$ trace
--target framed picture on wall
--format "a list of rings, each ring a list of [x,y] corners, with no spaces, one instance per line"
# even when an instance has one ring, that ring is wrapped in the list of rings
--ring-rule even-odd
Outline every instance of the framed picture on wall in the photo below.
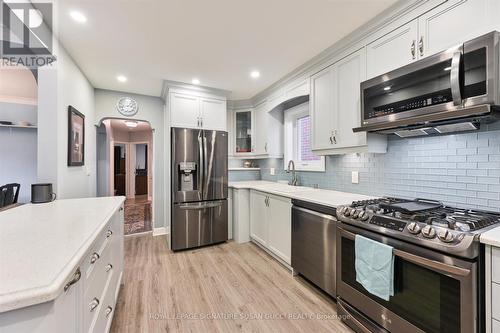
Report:
[[[68,166],[84,166],[84,159],[85,131],[85,116],[73,107],[69,105],[68,110]]]

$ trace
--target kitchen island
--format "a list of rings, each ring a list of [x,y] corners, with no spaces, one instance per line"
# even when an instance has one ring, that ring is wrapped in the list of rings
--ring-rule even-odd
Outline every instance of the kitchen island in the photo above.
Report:
[[[108,197],[61,200],[43,204],[29,204],[14,208],[0,213],[0,329],[2,333],[15,332],[103,332],[109,329],[123,271],[123,207],[124,197]]]

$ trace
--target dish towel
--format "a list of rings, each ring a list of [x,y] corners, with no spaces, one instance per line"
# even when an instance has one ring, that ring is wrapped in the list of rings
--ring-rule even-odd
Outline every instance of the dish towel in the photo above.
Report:
[[[390,296],[394,296],[394,262],[393,247],[369,239],[360,235],[355,235],[355,259],[356,281],[362,285],[368,292],[384,300],[389,301]]]

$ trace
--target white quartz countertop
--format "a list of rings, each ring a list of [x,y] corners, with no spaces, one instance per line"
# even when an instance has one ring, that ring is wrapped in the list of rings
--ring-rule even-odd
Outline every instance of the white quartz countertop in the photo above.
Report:
[[[336,207],[342,205],[350,204],[354,201],[371,199],[375,198],[369,196],[358,194],[337,191],[320,189],[316,189],[308,187],[295,186],[291,186],[281,183],[266,181],[236,181],[234,182],[229,182],[228,186],[237,189],[253,189],[268,193],[277,195],[324,205],[332,207]]]
[[[105,198],[94,198],[59,200],[50,203],[40,204],[28,204],[0,212],[0,313],[27,306],[42,303],[57,298],[62,291],[65,283],[70,279],[79,263],[94,241],[111,217],[123,203],[125,197],[107,197]]]
[[[481,234],[480,237],[480,242],[489,245],[497,247],[500,247],[500,226],[497,227],[492,229]]]

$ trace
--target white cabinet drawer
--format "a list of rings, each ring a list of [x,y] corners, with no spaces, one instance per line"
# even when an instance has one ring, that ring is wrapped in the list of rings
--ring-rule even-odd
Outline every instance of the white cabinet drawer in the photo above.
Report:
[[[103,306],[103,298],[106,286],[108,283],[114,271],[113,263],[111,259],[113,257],[109,246],[96,265],[86,287],[86,291],[84,292],[83,303],[83,312],[84,310],[83,320],[84,332],[94,331],[92,328],[96,319],[97,315]],[[96,306],[92,311],[91,306],[92,304],[96,304]]]
[[[113,281],[115,276],[117,272],[113,272],[109,278],[107,282],[105,294],[102,301],[98,315],[97,314],[97,319],[92,331],[95,333],[104,333],[109,331],[114,313],[115,300],[114,293],[114,286]]]
[[[91,275],[97,264],[101,259],[104,253],[114,237],[117,237],[113,234],[116,234],[112,226],[113,217],[103,230],[101,232],[92,246],[90,251],[87,254],[84,259],[82,267],[82,274],[85,281],[89,280]]]
[[[500,284],[500,248],[494,247],[492,247],[492,261],[491,259],[492,265],[492,281]]]
[[[492,289],[491,287],[492,296],[491,294],[492,313],[492,317],[495,319],[500,320],[500,284],[494,283],[492,283]]]
[[[500,321],[494,320],[493,318],[492,323],[492,333],[500,333]]]

